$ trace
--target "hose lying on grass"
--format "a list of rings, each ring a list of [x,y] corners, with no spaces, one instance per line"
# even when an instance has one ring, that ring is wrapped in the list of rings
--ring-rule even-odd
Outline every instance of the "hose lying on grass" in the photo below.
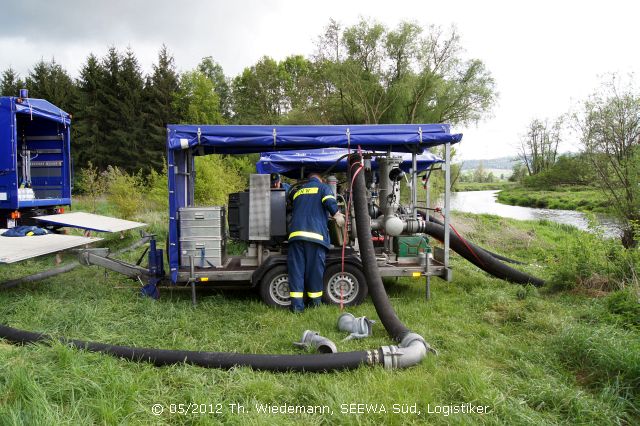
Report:
[[[487,249],[477,245],[474,245],[476,248],[484,251],[495,258],[502,261],[509,263],[521,265],[526,265],[526,263],[513,259],[507,257],[493,252]],[[433,222],[439,225],[444,226],[444,222],[433,216],[429,214],[429,221]],[[418,213],[425,217],[427,216],[426,211],[418,208]]]
[[[480,247],[464,239],[455,234],[450,234],[450,246],[452,250],[459,254],[467,260],[493,276],[507,281],[523,285],[530,284],[539,287],[545,284],[544,280],[513,268],[501,262],[496,258]],[[444,241],[445,227],[434,221],[421,223],[422,231],[441,241]]]
[[[376,310],[385,328],[394,340],[401,343],[397,346],[385,346],[372,350],[330,354],[302,355],[275,355],[205,352],[130,347],[62,338],[58,339],[62,343],[80,349],[108,354],[129,360],[149,362],[157,366],[183,363],[210,368],[231,368],[237,366],[247,366],[257,370],[315,372],[354,369],[364,365],[382,365],[387,369],[409,367],[420,362],[431,349],[421,336],[411,332],[398,318],[387,296],[379,274],[373,249],[363,173],[358,175],[354,187],[354,205],[358,227],[358,239],[362,252],[362,261],[370,292]],[[5,325],[0,325],[0,337],[17,344],[42,343],[52,343],[52,338],[46,335],[12,328]]]

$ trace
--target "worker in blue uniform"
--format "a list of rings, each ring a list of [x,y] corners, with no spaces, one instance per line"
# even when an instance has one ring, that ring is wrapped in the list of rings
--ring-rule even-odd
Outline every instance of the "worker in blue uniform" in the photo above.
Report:
[[[271,188],[274,189],[285,189],[287,196],[290,190],[291,186],[291,185],[285,182],[283,182],[279,173],[271,173],[270,178],[271,184]]]
[[[333,217],[339,227],[344,226],[344,216],[339,210],[335,195],[330,186],[325,183],[319,174],[311,173],[308,181],[293,193],[293,205],[292,216],[289,228],[288,269],[291,310],[295,312],[302,312],[304,308],[304,292],[306,288],[309,305],[314,306],[320,305],[323,292],[323,279],[326,253],[330,245],[328,222],[329,214]]]

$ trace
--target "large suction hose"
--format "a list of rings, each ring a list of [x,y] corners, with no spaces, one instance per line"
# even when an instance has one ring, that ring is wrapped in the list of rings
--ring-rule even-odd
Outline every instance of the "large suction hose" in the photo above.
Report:
[[[531,284],[538,287],[545,284],[544,280],[538,278],[510,267],[501,262],[481,248],[470,242],[464,241],[455,234],[450,234],[450,248],[467,260],[495,277],[515,283],[520,284]],[[437,223],[431,222],[424,222],[420,224],[422,231],[441,241],[444,241],[445,228]]]
[[[248,366],[257,370],[265,370],[282,372],[287,371],[301,371],[316,372],[353,369],[365,364],[373,365],[380,362],[381,350],[351,352],[331,354],[297,355],[269,355],[211,352],[204,352],[130,347],[62,338],[58,340],[66,345],[92,352],[99,352],[138,362],[149,362],[157,366],[185,363],[203,367],[228,369],[237,366]],[[19,344],[38,343],[49,343],[53,341],[51,337],[44,334],[30,332],[0,325],[0,336],[10,342]]]
[[[502,261],[509,263],[521,265],[526,265],[526,263],[498,254],[478,245],[473,246],[484,251],[495,258]],[[433,216],[429,215],[429,221],[436,223],[444,227],[444,222]],[[427,211],[420,209],[418,209],[418,213],[422,215],[423,217],[427,217]]]
[[[366,225],[370,223],[370,219],[366,195],[365,179],[363,173],[359,173],[355,178],[353,185],[353,194],[355,217],[357,225],[356,229],[361,259],[370,294],[379,317],[388,333],[397,341],[401,341],[404,336],[410,332],[408,328],[400,321],[386,294],[378,268],[373,243],[371,237],[371,233],[370,226]]]
[[[400,342],[398,346],[386,346],[372,350],[330,354],[302,355],[278,355],[188,351],[130,347],[62,338],[58,339],[62,343],[83,350],[103,353],[138,362],[149,362],[157,366],[184,363],[203,367],[228,369],[237,366],[246,366],[258,370],[276,371],[321,372],[352,369],[365,365],[382,365],[388,369],[409,367],[418,363],[432,350],[422,337],[409,331],[398,319],[385,291],[378,271],[373,248],[363,175],[359,174],[354,187],[354,203],[358,232],[358,239],[362,252],[362,262],[368,282],[369,290],[379,317],[388,332],[396,341]],[[50,343],[53,339],[47,335],[17,329],[0,324],[0,337],[15,344]]]

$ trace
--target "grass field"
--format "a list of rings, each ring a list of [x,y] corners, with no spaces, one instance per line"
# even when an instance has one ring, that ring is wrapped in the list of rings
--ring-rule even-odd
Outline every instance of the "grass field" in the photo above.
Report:
[[[613,293],[578,288],[570,291],[539,290],[511,285],[490,277],[457,256],[453,256],[454,282],[433,281],[431,301],[425,301],[423,280],[387,281],[387,290],[400,318],[440,352],[415,367],[400,372],[366,367],[343,373],[312,374],[255,372],[245,367],[224,371],[182,365],[160,368],[73,349],[60,344],[17,347],[0,342],[0,425],[159,424],[425,424],[637,424],[640,420],[640,327],[621,319],[620,312],[611,309]],[[367,349],[392,343],[379,322],[371,338],[345,342],[335,323],[340,311],[334,306],[326,306],[295,316],[286,311],[267,308],[253,292],[200,291],[198,306],[192,308],[188,291],[164,289],[158,302],[137,297],[138,284],[96,267],[82,267],[62,276],[0,292],[0,317],[6,325],[61,336],[134,346],[254,353],[299,353],[290,343],[299,339],[304,329],[315,329],[336,342],[340,351]],[[529,262],[526,271],[547,278],[554,274],[553,266],[563,261],[567,241],[577,241],[583,234],[572,228],[551,223],[522,222],[487,216],[459,215],[455,220],[459,230],[489,249]],[[330,414],[265,414],[257,412],[256,404],[328,405]],[[0,268],[0,281],[51,267],[51,256]],[[488,414],[443,414],[444,408],[467,403],[488,407]],[[202,404],[207,414],[171,414],[172,409],[191,403]],[[349,312],[378,319],[369,299]],[[348,404],[383,404],[387,413],[366,413],[367,407]],[[112,235],[106,244],[121,247],[133,241],[133,235],[122,241]],[[407,411],[414,403],[419,413],[393,413],[394,407]],[[161,404],[165,411],[157,416],[151,413],[153,404]],[[130,261],[138,257],[138,252],[124,256]],[[157,224],[151,228],[161,233],[163,225]],[[360,414],[348,413],[349,409],[366,411]],[[161,221],[151,215],[142,219]],[[240,404],[246,412],[237,413]]]
[[[609,209],[609,203],[603,195],[601,191],[593,188],[585,187],[560,187],[553,191],[547,190],[538,190],[521,187],[508,187],[503,189],[498,195],[497,200],[502,203],[527,207],[548,208],[552,209],[575,210],[602,212],[607,212]]]

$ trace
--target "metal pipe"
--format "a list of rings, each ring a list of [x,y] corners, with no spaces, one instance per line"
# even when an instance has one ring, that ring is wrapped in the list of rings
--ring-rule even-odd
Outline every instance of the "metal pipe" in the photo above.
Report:
[[[417,195],[417,155],[414,151],[412,154],[412,189],[411,198],[412,206],[411,206],[413,218],[417,220],[417,200],[418,202]]]
[[[444,242],[444,267],[449,268],[450,235],[450,165],[451,147],[450,143],[445,143],[445,197],[444,201],[445,215],[444,219],[445,223],[444,225],[445,229]]]

